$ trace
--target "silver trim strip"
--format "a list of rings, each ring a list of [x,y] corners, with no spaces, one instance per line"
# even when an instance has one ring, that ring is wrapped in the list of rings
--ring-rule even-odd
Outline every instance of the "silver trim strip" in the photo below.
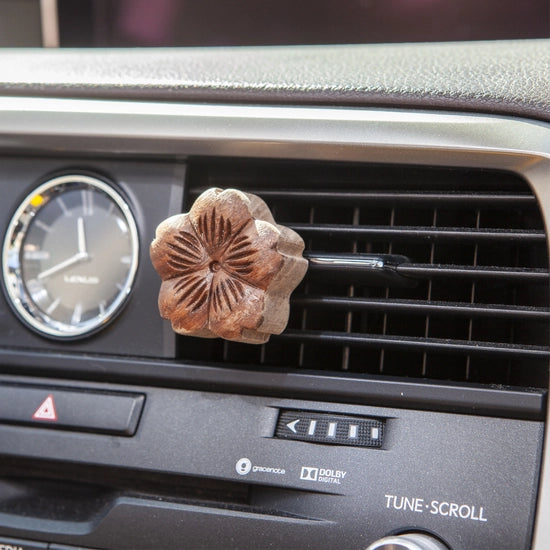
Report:
[[[109,156],[120,154],[185,159],[192,156],[244,157],[424,164],[429,165],[478,167],[512,171],[528,179],[539,199],[547,225],[550,213],[550,125],[540,122],[499,116],[411,111],[340,108],[207,105],[127,101],[2,97],[0,101],[0,151],[66,155],[83,153]],[[550,537],[550,522],[544,520],[550,516],[550,452],[545,451],[534,541],[534,550],[544,550]],[[548,422],[546,442],[550,439]]]
[[[524,155],[550,158],[550,148],[547,124],[497,116],[314,107],[267,107],[155,103],[103,100],[2,97],[0,101],[0,148],[12,150],[28,150],[32,148],[60,153],[82,152],[147,154],[185,157],[195,155],[237,156],[322,160],[367,161],[432,164],[466,164],[470,166],[523,169],[533,161]]]
[[[58,13],[57,0],[40,0],[41,25],[42,37],[42,45],[46,48],[59,48],[59,32]]]

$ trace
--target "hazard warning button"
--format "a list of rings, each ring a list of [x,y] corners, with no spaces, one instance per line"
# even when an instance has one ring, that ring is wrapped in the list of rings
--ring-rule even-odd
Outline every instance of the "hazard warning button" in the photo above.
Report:
[[[45,420],[56,421],[58,420],[55,408],[54,398],[51,393],[38,408],[33,415],[31,419],[38,420]]]
[[[135,434],[145,399],[144,395],[124,392],[106,392],[91,390],[74,390],[66,388],[48,388],[48,387],[0,384],[0,422],[32,425],[52,428],[130,436]]]

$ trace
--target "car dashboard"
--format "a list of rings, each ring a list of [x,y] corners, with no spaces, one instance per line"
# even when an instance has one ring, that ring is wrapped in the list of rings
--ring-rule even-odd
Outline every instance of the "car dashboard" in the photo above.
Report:
[[[208,49],[5,51],[0,69],[0,219],[3,229],[3,295],[0,310],[0,543],[6,548],[94,549],[273,548],[544,549],[548,546],[550,494],[545,436],[547,412],[549,329],[547,216],[550,208],[550,98],[547,91],[550,44],[545,40],[448,44],[274,47]],[[292,296],[288,328],[265,344],[255,345],[177,335],[157,311],[160,282],[148,252],[159,222],[189,209],[199,194],[212,187],[257,194],[269,205],[276,219],[303,237],[309,270]],[[84,267],[117,265],[116,298],[101,295],[107,275]]]

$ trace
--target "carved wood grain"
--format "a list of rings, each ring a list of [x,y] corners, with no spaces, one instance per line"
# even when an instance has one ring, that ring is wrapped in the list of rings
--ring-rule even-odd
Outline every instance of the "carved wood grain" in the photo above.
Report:
[[[151,247],[151,260],[163,281],[159,295],[159,311],[163,317],[170,320],[175,331],[182,334],[204,337],[221,337],[229,340],[250,343],[265,343],[270,335],[282,332],[288,322],[290,294],[303,278],[307,269],[307,262],[302,256],[304,243],[298,234],[286,227],[276,224],[268,207],[259,197],[232,189],[224,190],[213,188],[204,192],[195,202],[189,213],[171,217],[160,224]]]

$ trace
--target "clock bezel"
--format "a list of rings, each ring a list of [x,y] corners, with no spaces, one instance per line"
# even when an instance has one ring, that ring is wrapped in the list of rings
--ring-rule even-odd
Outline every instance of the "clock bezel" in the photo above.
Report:
[[[3,243],[2,252],[3,290],[9,304],[16,315],[27,327],[42,336],[56,340],[73,340],[85,338],[100,331],[114,320],[126,305],[133,289],[139,263],[140,246],[138,229],[135,218],[127,200],[113,185],[98,177],[84,174],[71,173],[54,177],[34,188],[22,201],[10,220]],[[64,323],[51,318],[34,303],[22,275],[21,264],[22,245],[35,215],[45,204],[32,205],[33,200],[37,197],[62,196],[63,192],[84,187],[90,187],[103,193],[118,207],[128,228],[131,246],[131,258],[127,275],[121,289],[114,300],[103,313],[76,324]]]

